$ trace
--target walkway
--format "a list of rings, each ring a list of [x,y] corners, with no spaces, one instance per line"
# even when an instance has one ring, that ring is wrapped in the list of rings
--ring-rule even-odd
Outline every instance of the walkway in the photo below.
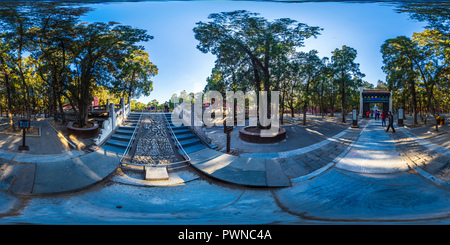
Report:
[[[217,179],[228,182],[242,185],[264,187],[286,187],[291,185],[291,180],[298,178],[305,178],[325,171],[331,167],[350,149],[351,145],[358,137],[363,127],[355,129],[349,128],[339,133],[332,137],[312,145],[298,149],[274,153],[262,153],[244,154],[240,156],[234,156],[206,148],[189,154],[191,164],[196,168],[210,176]],[[267,147],[272,144],[266,144]]]
[[[442,178],[438,178],[436,170],[448,166],[447,157],[432,152],[406,136],[403,129],[397,128],[396,133],[384,132],[380,121],[371,120],[351,149],[334,167],[313,178],[307,178],[294,180],[292,188],[281,189],[275,192],[276,198],[289,212],[298,214],[306,219],[329,221],[354,221],[358,222],[369,221],[402,221],[423,220],[441,217],[448,217],[450,202],[450,189],[438,187],[447,182]],[[422,171],[413,171],[423,167],[417,168],[415,164],[421,159],[428,159],[441,158],[438,168],[433,167],[432,174],[424,175]]]
[[[291,182],[295,183],[313,178],[331,169],[335,169],[358,173],[373,174],[391,174],[410,171],[414,169],[423,177],[441,186],[450,187],[450,155],[445,155],[449,151],[420,139],[405,129],[397,128],[396,133],[390,132],[386,133],[381,125],[381,121],[369,120],[360,121],[360,127],[356,129],[349,128],[332,137],[307,147],[276,153],[250,153],[234,156],[206,148],[189,154],[193,166],[211,177],[231,183],[250,186],[279,187],[291,186]]]
[[[381,121],[370,120],[356,143],[350,150],[345,157],[336,164],[336,168],[343,169],[348,171],[364,173],[390,173],[409,170],[408,164],[402,158],[396,148],[393,141],[390,136],[390,134],[394,134],[391,129],[388,133],[385,132],[385,128],[381,126]]]
[[[101,181],[112,173],[118,168],[120,161],[119,157],[115,154],[102,150],[98,150],[81,156],[75,155],[71,156],[67,154],[48,156],[21,155],[21,161],[20,162],[9,159],[0,159],[0,189],[7,190],[15,194],[26,195],[53,194],[80,190]],[[11,154],[12,159],[16,159],[17,155]]]
[[[232,223],[253,224],[275,223],[280,224],[320,224],[341,223],[348,224],[393,222],[397,224],[410,222],[439,224],[450,222],[450,191],[448,185],[449,156],[440,154],[442,148],[435,145],[430,149],[421,144],[417,136],[409,134],[410,130],[396,127],[396,134],[384,132],[380,121],[363,120],[359,129],[348,129],[338,137],[331,137],[321,148],[284,158],[250,158],[227,155],[207,148],[191,153],[194,166],[212,177],[229,182],[233,185],[214,184],[202,178],[169,187],[142,188],[134,183],[117,184],[115,180],[121,177],[116,175],[107,182],[90,191],[61,196],[26,198],[27,204],[22,204],[19,194],[49,194],[72,191],[91,186],[105,178],[117,168],[119,159],[115,155],[104,151],[99,151],[68,160],[52,162],[0,164],[0,222],[33,222],[38,223],[79,222],[87,219],[93,222],[134,222],[178,224],[228,224]],[[284,188],[241,188],[232,184],[251,186]],[[195,178],[195,172],[190,176],[180,176],[183,180]],[[284,182],[287,187],[275,184]]]
[[[55,154],[60,154],[70,149],[58,136],[56,132],[52,127],[49,122],[45,119],[38,119],[37,121],[31,120],[31,127],[40,127],[40,136],[26,136],[26,145],[33,146],[25,153],[30,154],[42,155]],[[17,153],[22,153],[18,149],[19,146],[22,145],[22,137],[20,137],[20,131],[18,135],[13,135],[6,133],[0,133],[0,149],[8,152]],[[6,122],[0,126],[0,130],[1,130],[9,126]]]

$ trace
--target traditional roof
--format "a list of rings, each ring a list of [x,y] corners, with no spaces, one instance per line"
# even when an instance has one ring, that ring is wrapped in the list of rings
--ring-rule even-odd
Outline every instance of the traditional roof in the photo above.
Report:
[[[365,94],[390,94],[390,91],[388,90],[363,90],[362,93]]]

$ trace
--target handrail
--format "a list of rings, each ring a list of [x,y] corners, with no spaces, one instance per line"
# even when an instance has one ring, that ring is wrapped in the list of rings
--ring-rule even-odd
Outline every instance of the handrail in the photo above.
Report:
[[[182,154],[188,157],[184,157],[186,160],[178,162],[179,163],[188,162],[192,161],[191,160],[189,156],[184,150],[184,149],[179,142],[168,122],[166,117],[164,116],[163,116],[166,123],[166,125],[170,130],[171,136],[172,134],[172,139],[174,139],[175,143],[179,146],[179,150],[180,148],[184,154]]]
[[[131,147],[131,145],[134,141],[135,135],[140,125],[140,123],[142,116],[143,113],[141,113],[132,135],[125,151],[122,156],[120,160],[121,165],[122,164],[124,163],[124,159],[128,154]],[[124,122],[123,120],[122,123]]]
[[[165,118],[164,112],[159,112],[151,114],[162,114],[167,127],[170,129],[170,132],[173,137],[172,138],[174,139],[176,145],[180,146],[180,148],[184,154],[181,154],[186,156],[188,157],[183,157],[187,160],[175,162],[164,164],[148,164],[136,163],[124,162],[122,156],[121,163],[122,164],[135,166],[144,167],[164,166],[170,166],[174,165],[188,162],[189,164],[187,165],[189,165],[191,160],[188,154],[186,153],[176,137],[174,137],[176,135],[172,132],[174,131],[171,129],[166,117]],[[128,148],[128,146],[126,151],[127,153]],[[141,113],[141,117],[142,115],[144,113]],[[140,118],[139,121],[140,123]],[[133,140],[133,135],[132,138]],[[125,151],[124,154],[125,156]]]

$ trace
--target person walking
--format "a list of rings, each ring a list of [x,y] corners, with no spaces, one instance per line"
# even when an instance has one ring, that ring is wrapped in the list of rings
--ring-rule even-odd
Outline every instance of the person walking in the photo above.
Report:
[[[395,128],[394,130],[393,123],[394,119],[392,113],[389,111],[387,116],[389,121],[388,128],[387,126],[386,132],[388,132],[390,127],[391,128],[392,128],[394,134],[395,132]]]
[[[378,112],[377,110],[374,111],[375,119],[376,120],[377,120]]]
[[[380,116],[382,121],[382,126],[385,126],[386,128],[386,115],[385,111],[383,111]]]
[[[368,111],[366,112],[367,118],[369,118],[370,111]]]

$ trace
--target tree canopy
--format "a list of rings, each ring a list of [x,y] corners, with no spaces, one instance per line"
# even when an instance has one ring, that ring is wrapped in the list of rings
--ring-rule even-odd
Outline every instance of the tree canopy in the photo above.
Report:
[[[73,110],[81,127],[86,125],[88,118],[88,109],[93,98],[93,91],[100,86],[110,90],[114,93],[126,95],[130,98],[149,94],[152,90],[152,81],[149,79],[157,74],[157,67],[150,62],[147,54],[139,43],[148,41],[153,38],[144,30],[113,22],[80,23],[79,18],[92,9],[73,4],[55,3],[0,3],[0,43],[4,52],[1,60],[3,79],[3,87],[7,89],[8,110],[11,111],[18,106],[12,95],[19,92],[24,99],[22,103],[29,118],[36,105],[35,101],[41,100],[45,101],[44,106],[53,112],[58,108],[64,121],[63,103],[69,103]],[[12,89],[12,84],[17,84],[18,89]],[[41,95],[37,99],[32,96],[37,93]]]

